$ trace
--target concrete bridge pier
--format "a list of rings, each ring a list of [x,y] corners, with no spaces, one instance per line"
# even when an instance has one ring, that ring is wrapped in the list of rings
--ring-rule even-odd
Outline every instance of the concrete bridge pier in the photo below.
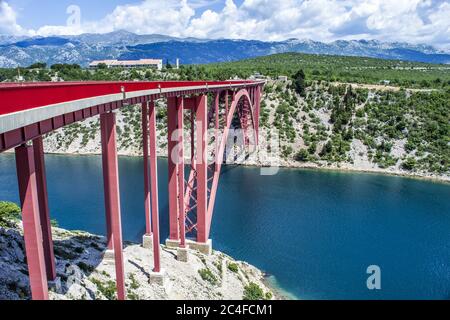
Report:
[[[160,242],[159,219],[158,186],[157,154],[156,109],[154,101],[142,103],[143,146],[144,160],[144,183],[145,195],[144,202],[146,221],[146,233],[143,237],[143,247],[148,249],[153,248],[153,257],[154,267],[150,275],[149,281],[165,287],[167,276],[165,270],[161,268],[160,255]]]
[[[150,168],[149,145],[149,111],[148,102],[146,101],[141,104],[142,110],[142,130],[143,152],[143,161],[144,165],[143,169],[144,183],[144,205],[146,226],[145,233],[143,236],[143,240],[142,244],[143,248],[152,249],[153,247],[153,238],[151,222],[151,205],[150,182]]]
[[[114,250],[114,256],[116,273],[117,295],[119,300],[126,300],[125,277],[123,252],[121,218],[119,184],[118,163],[116,140],[116,114],[111,112],[101,114],[100,119],[101,128],[104,182],[105,184],[105,204],[107,225],[108,237],[108,248]]]
[[[33,300],[48,300],[48,291],[46,263],[45,258],[43,242],[43,233],[39,210],[38,195],[38,185],[36,179],[35,163],[33,146],[23,145],[15,149],[17,173],[21,205],[25,248],[27,258],[29,275],[32,297]]]
[[[206,255],[208,255],[212,254],[212,239],[208,239],[208,240],[204,242],[200,242],[193,240],[188,239],[187,241],[186,239],[186,244],[185,248],[197,251]],[[180,242],[179,240],[175,240],[167,239],[166,242],[166,246],[171,249],[180,249]],[[182,250],[180,254],[184,254]]]
[[[48,281],[54,281],[56,278],[56,270],[54,252],[50,218],[48,200],[47,186],[43,142],[42,136],[40,136],[32,141],[33,147],[35,167],[37,191],[38,197],[40,219],[43,242],[44,256],[46,267],[46,272]]]

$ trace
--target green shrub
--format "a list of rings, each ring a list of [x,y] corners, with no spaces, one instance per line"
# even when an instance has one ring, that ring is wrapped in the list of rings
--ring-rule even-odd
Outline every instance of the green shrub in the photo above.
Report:
[[[116,300],[116,284],[113,280],[109,280],[105,283],[104,283],[97,279],[93,279],[90,281],[96,285],[98,290],[109,300]]]
[[[309,157],[309,154],[307,150],[306,149],[302,149],[296,154],[295,159],[295,160],[299,161],[304,162],[308,161]]]
[[[218,283],[218,279],[217,278],[209,269],[205,268],[200,270],[199,269],[199,274],[203,280],[209,282],[213,285],[215,285]]]
[[[140,287],[139,283],[136,279],[134,275],[135,274],[130,274],[129,278],[131,282],[131,286],[130,284],[131,289],[135,290],[139,288]]]
[[[21,211],[20,207],[15,204],[10,202],[6,202],[2,201],[1,203],[0,201],[0,227],[11,227],[13,222],[19,221],[21,218]]]
[[[243,300],[264,300],[265,296],[263,291],[261,287],[257,284],[253,282],[251,282],[251,283],[244,287],[244,293]]]
[[[82,271],[86,273],[90,273],[94,271],[94,267],[82,261],[81,261],[77,263],[77,265]]]
[[[401,165],[404,170],[412,171],[416,167],[417,163],[415,159],[413,158],[407,158]]]
[[[55,219],[51,219],[51,226],[54,227],[59,227],[59,224],[57,220]]]
[[[238,273],[239,269],[238,264],[236,263],[231,263],[231,262],[228,264],[228,268],[231,272]]]
[[[132,292],[128,292],[127,297],[128,300],[134,300],[132,301],[140,300],[139,295],[137,293],[130,291]]]
[[[21,210],[19,206],[14,203],[1,201],[0,204],[0,217],[2,218],[14,220],[20,220],[21,216]]]

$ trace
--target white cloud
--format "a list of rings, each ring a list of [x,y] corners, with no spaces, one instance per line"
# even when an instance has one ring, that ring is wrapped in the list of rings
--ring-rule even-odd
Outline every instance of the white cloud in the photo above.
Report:
[[[7,2],[0,0],[0,34],[9,34],[16,35],[23,34],[25,31],[21,26],[17,24],[17,17],[16,13],[13,9]]]
[[[163,1],[145,0],[138,4],[134,4],[117,6],[111,13],[99,21],[89,22],[83,22],[78,26],[44,26],[35,31],[36,34],[43,35],[57,34],[60,35],[89,33],[104,33],[116,30],[123,29],[140,34],[150,34],[154,33],[165,34],[175,36],[182,36],[195,12],[190,6],[186,0],[167,0]]]
[[[301,0],[245,0],[238,8],[232,0],[227,0],[225,7],[221,12],[206,11],[198,18],[192,20],[187,31],[197,37],[224,38],[231,37],[235,38],[269,40],[283,40],[289,38],[308,38],[321,41],[330,41],[338,39],[376,39],[384,41],[405,41],[413,43],[428,43],[443,47],[450,47],[449,40],[450,16],[448,10],[450,4],[448,0]]]
[[[283,40],[289,38],[309,38],[313,40],[328,41],[339,39],[376,39],[386,41],[405,41],[413,43],[429,43],[445,48],[450,48],[450,0],[276,0],[244,0],[239,6],[232,0],[221,0],[223,7],[216,11],[205,7],[220,0],[207,1],[203,0],[169,0],[163,1],[143,0],[139,3],[119,6],[112,12],[99,21],[85,22],[78,26],[44,26],[36,30],[24,30],[16,22],[16,14],[6,2],[0,0],[0,32],[37,34],[41,35],[60,34],[78,34],[86,32],[102,33],[122,29],[141,34],[157,33],[182,37],[255,39],[264,40]]]

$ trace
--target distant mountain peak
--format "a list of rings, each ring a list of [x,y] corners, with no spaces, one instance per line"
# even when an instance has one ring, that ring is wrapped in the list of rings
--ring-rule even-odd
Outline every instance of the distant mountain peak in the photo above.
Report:
[[[103,34],[86,34],[67,36],[37,37],[26,37],[0,36],[0,67],[27,66],[38,61],[45,62],[50,65],[54,63],[76,63],[86,66],[91,60],[110,59],[124,59],[157,58],[172,61],[180,57],[182,64],[219,62],[238,60],[277,53],[294,52],[316,54],[358,56],[387,59],[392,59],[433,63],[450,63],[450,54],[437,49],[429,45],[398,42],[385,42],[370,39],[338,40],[327,43],[306,39],[291,38],[284,41],[269,41],[230,39],[216,39],[178,38],[158,34],[142,35],[124,30],[118,30]]]

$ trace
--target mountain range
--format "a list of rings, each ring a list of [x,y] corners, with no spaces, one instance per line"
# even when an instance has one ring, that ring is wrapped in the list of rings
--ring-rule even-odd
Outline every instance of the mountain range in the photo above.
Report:
[[[117,31],[106,34],[85,34],[74,36],[29,37],[0,36],[0,67],[8,67],[27,66],[36,62],[44,62],[49,65],[57,63],[75,63],[86,67],[90,61],[104,59],[124,59],[157,58],[172,62],[179,58],[183,64],[199,64],[232,61],[278,53],[295,52],[318,54],[356,56],[433,63],[450,64],[450,53],[438,50],[428,45],[417,45],[397,42],[391,43],[372,40],[352,40],[348,41],[340,40],[329,43],[307,40],[291,39],[284,41],[231,40],[227,39],[214,40],[190,38],[179,38],[156,34],[148,35],[140,35],[124,31]]]

